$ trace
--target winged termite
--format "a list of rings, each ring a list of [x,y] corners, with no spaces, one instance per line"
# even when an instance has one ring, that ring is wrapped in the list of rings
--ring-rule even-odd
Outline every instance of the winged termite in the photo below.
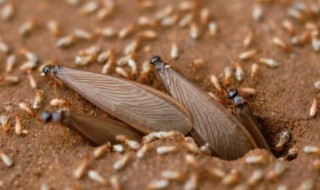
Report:
[[[249,107],[249,106],[248,102],[241,97],[236,89],[234,89],[228,91],[228,96],[227,94],[228,99],[232,99],[232,100],[234,104],[234,113],[240,122],[244,125],[255,141],[258,147],[266,149],[270,151],[270,149],[261,131],[261,127],[255,118]]]
[[[156,56],[152,58],[151,63],[155,65],[158,76],[162,81],[168,93],[182,103],[187,108],[191,115],[193,122],[193,128],[191,134],[199,144],[202,141],[208,142],[215,153],[222,158],[231,160],[241,157],[250,150],[258,147],[257,142],[252,137],[249,132],[238,119],[235,118],[228,110],[215,100],[211,98],[208,94],[186,79],[175,71],[168,65],[163,62],[160,57]]]
[[[192,123],[188,112],[183,105],[173,98],[163,93],[152,88],[132,81],[105,75],[77,70],[60,66],[48,66],[43,69],[43,73],[47,74],[51,71],[55,77],[61,80],[71,88],[83,96],[88,100],[110,114],[139,130],[144,133],[148,133],[154,131],[170,131],[174,130],[186,134],[191,131]]]
[[[68,112],[62,112],[55,112],[51,113],[47,112],[42,113],[41,118],[44,122],[48,122],[52,121],[56,123],[60,123],[67,126],[72,129],[76,131],[84,138],[88,140],[92,143],[97,145],[101,145],[107,143],[107,142],[116,143],[116,135],[124,135],[130,139],[140,141],[142,140],[143,134],[126,124],[122,122],[111,119],[102,119],[91,116],[86,116],[86,115]]]

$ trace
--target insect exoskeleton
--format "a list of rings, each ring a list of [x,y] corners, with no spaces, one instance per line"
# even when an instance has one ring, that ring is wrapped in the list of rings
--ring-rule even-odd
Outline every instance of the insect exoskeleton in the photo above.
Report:
[[[224,107],[218,102],[210,97],[206,92],[187,80],[171,68],[170,66],[163,62],[159,56],[156,56],[151,59],[151,63],[155,66],[158,75],[165,87],[168,93],[182,103],[190,113],[193,121],[193,128],[191,134],[197,143],[200,144],[208,143],[213,151],[213,154],[225,159],[235,159],[240,157],[250,150],[259,147],[269,149],[257,125],[253,120],[252,115],[241,113],[242,108],[236,109],[243,115],[241,115],[247,126],[245,126]],[[247,105],[244,109],[248,109]],[[239,96],[233,96],[235,97],[239,98]]]

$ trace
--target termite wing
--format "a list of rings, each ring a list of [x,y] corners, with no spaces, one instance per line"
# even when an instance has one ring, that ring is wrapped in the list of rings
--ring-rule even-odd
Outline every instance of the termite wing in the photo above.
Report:
[[[232,100],[234,104],[234,113],[238,120],[243,124],[254,139],[256,142],[258,147],[266,149],[270,151],[270,149],[262,133],[262,130],[260,125],[256,120],[254,116],[249,107],[249,106],[248,102],[241,97],[236,89],[231,89],[233,90],[229,90],[227,95],[228,99],[232,99]]]
[[[107,142],[116,143],[116,135],[120,134],[125,136],[132,140],[141,141],[143,136],[143,134],[123,122],[111,119],[104,119],[98,118],[91,116],[69,112],[60,111],[58,112],[52,112],[54,113],[47,112],[43,112],[40,119],[47,123],[51,121],[63,124],[76,131],[85,139],[93,144],[97,145],[101,145],[107,143]]]
[[[222,158],[230,160],[239,158],[249,151],[255,148],[258,148],[261,143],[253,138],[262,138],[259,136],[253,136],[239,120],[222,105],[218,102],[210,97],[207,93],[185,78],[175,71],[168,65],[163,62],[160,57],[156,56],[151,59],[151,64],[155,65],[156,71],[158,76],[161,80],[169,94],[183,104],[190,113],[193,121],[193,129],[190,134],[196,139],[197,143],[208,142],[214,154]]]
[[[139,131],[145,134],[155,131],[177,131],[185,134],[189,133],[192,127],[192,123],[189,113],[180,102],[166,94],[145,85],[124,79],[119,78],[96,73],[88,72],[60,66],[48,66],[43,69],[43,74],[53,73],[54,77],[63,81],[66,85],[80,94],[92,103],[99,107],[110,114],[133,127]]]

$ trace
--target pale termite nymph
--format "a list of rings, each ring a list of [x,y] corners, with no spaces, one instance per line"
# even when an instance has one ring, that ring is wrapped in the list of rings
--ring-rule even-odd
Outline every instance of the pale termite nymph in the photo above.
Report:
[[[284,146],[288,141],[289,143],[289,141],[291,137],[291,135],[289,131],[284,131],[280,134],[280,138],[278,143],[276,144],[275,149],[278,152],[282,151]]]
[[[310,108],[310,112],[309,113],[310,117],[315,117],[318,111],[318,101],[316,97],[314,97],[313,100],[312,104]]]

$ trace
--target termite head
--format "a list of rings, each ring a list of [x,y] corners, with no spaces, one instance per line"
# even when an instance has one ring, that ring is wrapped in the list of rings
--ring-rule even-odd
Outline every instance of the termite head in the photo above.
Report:
[[[52,120],[52,116],[50,112],[45,111],[45,113],[44,111],[41,115],[40,118],[44,123],[47,123],[51,121]]]
[[[227,96],[228,99],[234,99],[237,95],[238,97],[238,90],[236,89],[232,89],[228,91]]]
[[[245,101],[242,96],[240,96],[237,89],[230,89],[232,90],[228,90],[227,94],[227,98],[231,100],[232,100],[235,105],[244,103]]]
[[[59,68],[59,66],[47,65],[42,69],[42,75],[47,75],[52,72],[54,75],[58,72]]]
[[[46,111],[42,113],[40,117],[40,120],[44,122],[44,123],[48,123],[52,121],[55,122],[59,122],[61,121],[63,116],[63,112],[59,111],[51,113],[47,111]]]
[[[165,87],[169,94],[170,92],[170,88],[168,86],[170,82],[167,80],[169,80],[167,76],[167,72],[165,71],[169,71],[166,69],[171,67],[170,66],[163,62],[160,56],[155,56],[150,60],[150,64],[154,65],[156,70],[156,72],[158,76],[162,81]]]

